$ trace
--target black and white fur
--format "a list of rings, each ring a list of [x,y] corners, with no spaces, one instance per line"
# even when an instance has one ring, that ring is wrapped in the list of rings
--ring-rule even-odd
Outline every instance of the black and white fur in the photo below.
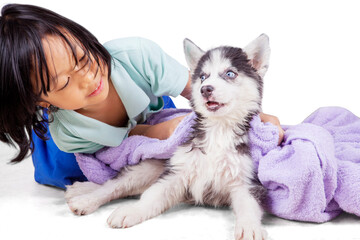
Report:
[[[167,162],[156,160],[147,160],[138,165],[129,167],[123,171],[115,178],[100,186],[90,182],[78,183],[68,187],[66,196],[70,209],[75,213],[81,215],[93,212],[101,205],[114,199],[131,195],[142,194],[140,200],[133,204],[121,207],[115,210],[108,219],[108,223],[111,227],[118,228],[130,227],[160,214],[171,207],[181,202],[189,202],[217,206],[228,205],[232,207],[236,216],[235,239],[254,240],[266,239],[266,231],[261,227],[262,210],[252,190],[253,186],[252,181],[254,177],[252,160],[250,156],[248,138],[249,123],[254,115],[261,111],[263,77],[267,71],[270,53],[268,38],[266,35],[261,35],[243,49],[230,47],[220,47],[204,52],[189,40],[185,39],[184,44],[186,59],[192,74],[192,95],[191,104],[197,115],[194,126],[191,139],[177,149],[172,158]]]

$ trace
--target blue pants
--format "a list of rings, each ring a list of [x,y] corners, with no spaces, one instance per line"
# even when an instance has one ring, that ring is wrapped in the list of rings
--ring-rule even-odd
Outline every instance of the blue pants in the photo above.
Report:
[[[58,149],[51,137],[49,130],[48,129],[47,136],[49,140],[45,141],[41,140],[34,132],[32,133],[35,149],[32,157],[35,170],[34,176],[37,183],[54,186],[61,188],[65,188],[65,185],[70,185],[76,181],[85,181],[87,180],[80,169],[76,161],[74,154],[70,153],[66,153]],[[170,97],[164,96],[164,108],[176,108]]]

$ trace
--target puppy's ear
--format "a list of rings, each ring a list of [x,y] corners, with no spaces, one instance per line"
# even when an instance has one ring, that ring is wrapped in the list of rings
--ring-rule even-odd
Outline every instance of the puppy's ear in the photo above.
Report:
[[[263,34],[254,40],[244,48],[242,49],[247,53],[249,60],[250,60],[253,67],[257,70],[258,74],[263,78],[268,68],[269,64],[270,53],[269,40],[268,36],[265,34]]]
[[[183,42],[185,55],[186,60],[190,70],[194,70],[196,67],[200,59],[204,54],[205,52],[202,50],[190,40],[186,38]]]

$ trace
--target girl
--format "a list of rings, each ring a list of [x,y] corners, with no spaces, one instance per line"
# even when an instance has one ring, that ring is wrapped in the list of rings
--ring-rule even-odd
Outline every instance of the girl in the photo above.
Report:
[[[42,145],[42,149],[47,149],[47,139],[52,137],[59,150],[49,152],[46,157],[42,151],[33,156],[35,172],[46,164],[45,172],[54,172],[54,168],[60,168],[60,177],[51,175],[40,183],[62,187],[82,177],[73,157],[69,160],[64,160],[63,152],[74,153],[93,153],[105,146],[118,146],[124,138],[133,135],[143,135],[164,140],[170,136],[182,118],[177,118],[155,125],[141,124],[153,113],[161,110],[164,106],[163,96],[170,95],[175,97],[179,95],[189,98],[191,83],[188,70],[162,51],[160,47],[151,41],[140,38],[130,38],[114,40],[101,45],[93,35],[80,25],[47,9],[29,5],[8,4],[2,8],[0,23],[0,134],[0,141],[19,146],[19,153],[11,162],[20,162],[30,152]],[[262,121],[269,121],[279,126],[278,120],[272,116],[261,114]],[[47,123],[52,135],[47,134]],[[74,178],[69,177],[74,169],[75,173]],[[49,119],[45,116],[47,111]],[[32,129],[36,135],[32,135]]]

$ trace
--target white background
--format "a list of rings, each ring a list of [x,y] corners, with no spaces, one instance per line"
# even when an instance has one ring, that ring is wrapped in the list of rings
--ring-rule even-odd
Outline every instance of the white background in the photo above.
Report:
[[[185,37],[189,38],[204,50],[219,45],[230,45],[242,47],[262,33],[266,33],[270,38],[270,44],[272,51],[269,70],[265,79],[263,112],[278,116],[282,124],[297,124],[320,106],[343,106],[360,117],[359,94],[360,18],[359,7],[356,1],[227,1],[203,1],[189,0],[173,1],[145,0],[109,1],[29,0],[16,2],[43,6],[59,13],[77,22],[87,28],[102,42],[121,37],[139,36],[148,38],[158,43],[166,52],[185,65],[185,61],[182,50],[182,42]],[[76,239],[85,238],[148,239],[233,239],[234,217],[229,209],[217,209],[187,206],[178,207],[161,216],[133,228],[122,230],[114,230],[107,227],[106,218],[116,206],[132,200],[121,200],[105,206],[92,215],[81,217],[75,216],[68,210],[61,190],[36,184],[33,179],[33,168],[30,158],[19,164],[12,166],[5,163],[15,154],[7,146],[0,144],[0,177],[0,234],[9,236],[5,239],[17,239],[35,236],[39,239]],[[346,214],[327,224],[314,224],[293,222],[266,215],[263,222],[272,239],[313,239],[322,240],[339,239],[360,240],[360,218]],[[177,97],[176,102],[179,107],[187,107],[186,100]],[[11,3],[2,0],[0,4]]]

